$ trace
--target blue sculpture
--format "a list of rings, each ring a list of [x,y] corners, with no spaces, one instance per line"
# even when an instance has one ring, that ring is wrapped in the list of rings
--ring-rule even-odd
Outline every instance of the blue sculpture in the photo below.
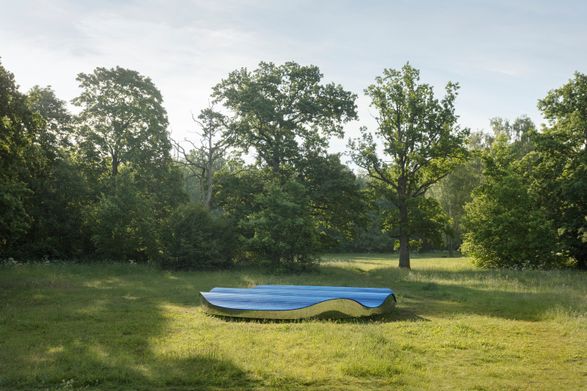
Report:
[[[396,303],[396,298],[393,292],[387,288],[368,288],[324,286],[270,285],[260,285],[253,288],[214,288],[209,292],[200,292],[202,302],[205,312],[215,315],[235,317],[265,319],[298,319],[316,317],[338,318],[345,317],[362,317],[383,314],[392,310]]]

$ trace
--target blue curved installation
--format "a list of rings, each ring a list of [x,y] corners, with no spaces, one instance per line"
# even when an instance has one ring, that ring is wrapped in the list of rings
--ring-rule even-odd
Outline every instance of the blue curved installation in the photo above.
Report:
[[[203,307],[205,312],[215,315],[235,317],[263,319],[298,319],[319,317],[336,318],[361,317],[384,314],[392,310],[396,303],[396,298],[392,290],[385,288],[369,288],[325,286],[273,285],[260,285],[253,288],[214,288],[209,292],[200,292]]]

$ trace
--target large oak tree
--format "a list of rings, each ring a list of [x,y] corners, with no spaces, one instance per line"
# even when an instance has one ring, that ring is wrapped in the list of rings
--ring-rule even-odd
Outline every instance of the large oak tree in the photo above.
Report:
[[[398,208],[399,215],[400,267],[410,268],[409,248],[408,244],[410,235],[409,208],[415,204],[415,199],[424,195],[430,187],[444,177],[459,163],[465,158],[466,152],[464,145],[469,130],[459,128],[457,121],[458,117],[455,113],[454,104],[458,89],[458,84],[450,82],[445,86],[445,96],[440,99],[436,98],[432,86],[425,83],[420,83],[419,71],[408,63],[400,70],[386,69],[381,77],[377,77],[375,82],[364,91],[372,100],[371,106],[375,108],[378,127],[374,136],[366,128],[362,128],[362,138],[350,141],[351,153],[356,164],[366,170],[369,176],[385,184],[388,189],[389,200]]]

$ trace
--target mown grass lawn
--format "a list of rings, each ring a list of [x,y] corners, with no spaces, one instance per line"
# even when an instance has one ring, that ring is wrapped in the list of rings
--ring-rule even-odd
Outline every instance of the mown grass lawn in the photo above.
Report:
[[[490,271],[475,269],[466,258],[453,259],[427,258],[414,259],[412,271],[398,270],[395,257],[378,255],[328,255],[319,273],[288,276],[265,274],[249,270],[213,272],[165,272],[146,266],[118,264],[75,265],[55,264],[0,265],[0,389],[264,389],[372,389],[577,390],[587,388],[587,273],[567,271]],[[217,286],[250,286],[260,283],[315,284],[392,287],[398,296],[398,307],[392,315],[369,321],[336,321],[262,322],[230,321],[205,315],[200,308],[198,292]]]

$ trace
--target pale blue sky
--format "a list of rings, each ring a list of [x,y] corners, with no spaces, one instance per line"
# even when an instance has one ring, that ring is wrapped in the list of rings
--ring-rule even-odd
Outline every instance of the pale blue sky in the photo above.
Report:
[[[192,127],[191,112],[197,112],[207,104],[210,88],[232,70],[243,66],[253,67],[260,61],[284,62],[289,60],[319,66],[328,81],[334,81],[357,93],[360,121],[347,125],[347,138],[332,143],[332,150],[343,151],[348,136],[355,136],[360,125],[373,126],[367,101],[362,91],[385,67],[398,68],[407,61],[421,70],[422,80],[435,85],[439,94],[447,80],[460,82],[461,92],[456,104],[462,125],[476,129],[487,129],[490,118],[496,116],[511,118],[525,114],[540,123],[535,101],[571,77],[574,71],[587,72],[587,1],[288,1],[239,0],[223,1],[181,1],[177,0],[111,1],[20,0],[3,2],[0,29],[0,54],[2,63],[13,73],[24,91],[35,84],[51,84],[61,98],[69,100],[78,94],[76,73],[90,71],[97,66],[121,66],[131,68],[151,77],[163,93],[174,138],[184,138]]]

